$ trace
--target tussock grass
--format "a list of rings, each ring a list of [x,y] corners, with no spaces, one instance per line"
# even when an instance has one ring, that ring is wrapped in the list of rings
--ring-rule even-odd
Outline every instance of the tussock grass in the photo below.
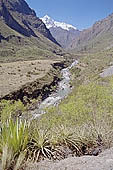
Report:
[[[18,169],[25,157],[26,149],[28,141],[28,126],[26,122],[23,123],[21,120],[20,122],[17,118],[16,122],[15,122],[10,119],[6,121],[8,122],[2,123],[1,127],[0,140],[0,150],[2,154],[1,158],[2,162],[2,168],[3,170],[8,169],[12,167],[16,170]]]
[[[51,151],[51,147],[49,138],[49,134],[48,133],[46,129],[46,131],[42,129],[42,130],[35,127],[35,129],[30,133],[32,133],[30,139],[31,139],[28,145],[28,150],[31,157],[31,159],[35,160],[36,161],[37,161],[42,157],[50,158],[52,153]]]

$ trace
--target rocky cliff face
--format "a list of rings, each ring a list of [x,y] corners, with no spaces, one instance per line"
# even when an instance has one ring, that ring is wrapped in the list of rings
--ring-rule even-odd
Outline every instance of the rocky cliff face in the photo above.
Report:
[[[37,17],[35,11],[30,8],[27,3],[23,0],[0,0],[0,19],[2,19],[5,23],[8,26],[12,29],[25,36],[31,37],[30,36],[38,37],[38,33],[40,33],[55,43],[58,44],[54,38],[52,36],[50,32],[46,27],[44,23]]]
[[[70,45],[73,41],[73,40],[79,36],[80,32],[81,31],[73,29],[67,30],[63,29],[59,27],[54,27],[56,28],[52,27],[49,29],[51,33],[55,38],[59,44],[61,44],[62,47],[65,48],[65,49],[70,47]]]

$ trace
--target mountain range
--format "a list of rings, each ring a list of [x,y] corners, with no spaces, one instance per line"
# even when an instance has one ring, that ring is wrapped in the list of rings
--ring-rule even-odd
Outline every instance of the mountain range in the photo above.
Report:
[[[111,48],[113,45],[113,14],[109,15],[109,16],[102,20],[97,22],[91,27],[82,31],[80,31],[75,27],[69,24],[63,22],[59,22],[54,20],[47,15],[42,18],[37,17],[35,11],[29,7],[25,0],[0,0],[0,61],[21,60],[33,59],[37,59],[47,57],[55,57],[64,55],[64,51],[63,48],[71,52],[93,52]]]
[[[102,50],[105,50],[112,47],[113,45],[113,14],[110,15],[103,19],[94,23],[94,25],[89,28],[82,31],[80,31],[75,27],[71,25],[61,22],[54,21],[53,19],[48,16],[47,15],[40,19],[44,22],[46,26],[50,31],[53,36],[62,47],[66,49],[70,50],[70,52],[94,52]]]
[[[76,38],[77,38],[80,33],[80,31],[75,27],[69,24],[62,22],[58,22],[54,20],[50,17],[47,15],[46,15],[42,18],[41,18],[43,22],[44,22],[46,26],[50,31],[53,36],[57,41],[63,48],[68,48],[71,42]]]

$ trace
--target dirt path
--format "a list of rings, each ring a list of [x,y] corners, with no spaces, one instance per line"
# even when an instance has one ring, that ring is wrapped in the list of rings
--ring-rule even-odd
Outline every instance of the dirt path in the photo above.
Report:
[[[113,148],[110,149],[105,151],[98,156],[91,156],[75,157],[70,157],[64,160],[58,161],[53,162],[51,161],[46,160],[39,163],[36,163],[28,165],[28,167],[24,170],[113,170]]]

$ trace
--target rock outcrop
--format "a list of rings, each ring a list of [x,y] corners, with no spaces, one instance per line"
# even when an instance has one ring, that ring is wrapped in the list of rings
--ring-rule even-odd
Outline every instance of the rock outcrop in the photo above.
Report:
[[[105,151],[98,156],[90,156],[74,157],[70,157],[66,159],[58,161],[54,161],[54,162],[47,160],[43,161],[39,163],[30,164],[24,169],[27,170],[112,170],[113,168],[113,148],[112,148]]]

